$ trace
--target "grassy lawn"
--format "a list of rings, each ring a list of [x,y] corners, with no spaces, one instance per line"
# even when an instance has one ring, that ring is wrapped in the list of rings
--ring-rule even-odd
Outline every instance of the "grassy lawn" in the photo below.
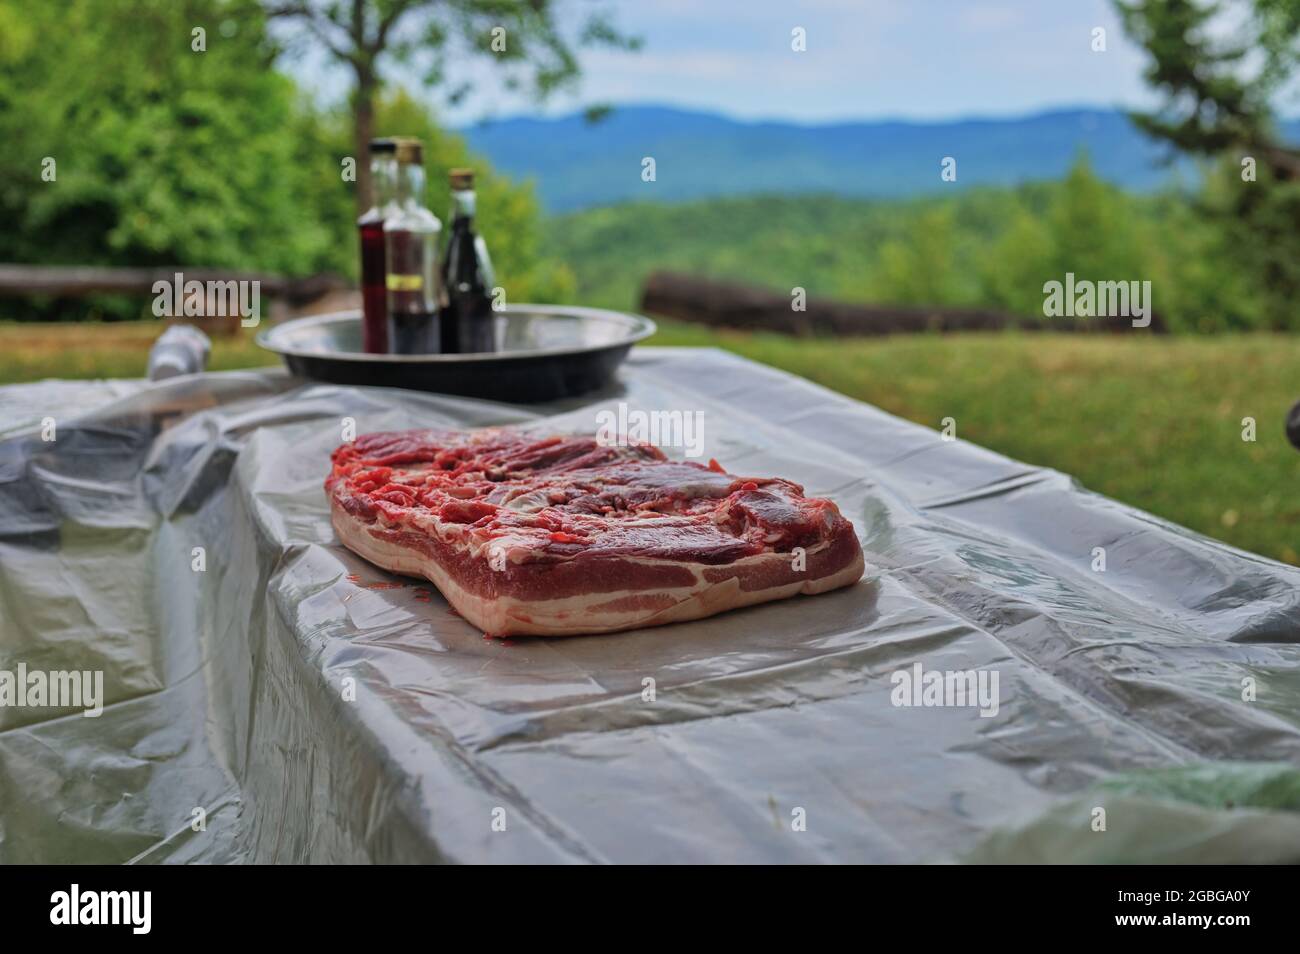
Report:
[[[1300,395],[1300,338],[1270,335],[1165,339],[1023,334],[916,336],[868,340],[796,340],[769,334],[722,333],[664,322],[653,344],[715,345],[800,375],[935,429],[945,416],[956,419],[958,436],[1007,455],[1072,474],[1086,486],[1237,546],[1300,565],[1300,455],[1287,444],[1281,426],[1288,408]],[[0,384],[54,377],[140,376],[150,344],[160,329],[156,324],[31,326],[0,324]],[[225,369],[277,363],[249,339],[216,339],[211,367]],[[1242,418],[1257,420],[1257,441],[1242,441]]]

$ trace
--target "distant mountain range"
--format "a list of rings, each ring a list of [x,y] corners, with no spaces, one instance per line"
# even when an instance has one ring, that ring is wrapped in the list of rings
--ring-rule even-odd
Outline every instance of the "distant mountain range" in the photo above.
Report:
[[[651,106],[618,107],[602,121],[590,123],[580,114],[551,118],[511,118],[485,122],[461,130],[472,148],[511,176],[534,179],[547,209],[560,212],[630,200],[672,201],[756,193],[830,193],[862,197],[903,197],[953,187],[939,178],[944,156],[957,159],[957,184],[1007,185],[1026,180],[1058,178],[1083,150],[1100,176],[1125,187],[1144,192],[1167,182],[1176,172],[1186,179],[1196,174],[1187,160],[1168,165],[1169,148],[1146,137],[1119,110],[1063,109],[1020,118],[925,122],[892,121],[807,125],[779,122],[746,122],[714,114]],[[642,181],[643,157],[655,159],[655,182]],[[1299,120],[1286,123],[1287,138],[1300,141]]]

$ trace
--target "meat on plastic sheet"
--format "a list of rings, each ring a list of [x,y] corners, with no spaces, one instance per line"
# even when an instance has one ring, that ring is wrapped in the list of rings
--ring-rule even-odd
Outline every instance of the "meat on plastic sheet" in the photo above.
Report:
[[[0,390],[0,672],[101,673],[100,709],[0,706],[0,861],[590,861],[1299,860],[1300,571],[1222,545],[1078,488],[1069,477],[1009,460],[736,357],[707,349],[637,349],[614,388],[555,406],[527,408],[408,392],[301,384],[278,372],[208,373],[163,384],[56,382]],[[346,431],[515,424],[593,432],[602,412],[698,411],[704,453],[735,471],[782,475],[834,500],[861,534],[868,574],[856,587],[659,629],[563,640],[484,640],[425,582],[388,576],[339,546],[330,525],[321,479]]]

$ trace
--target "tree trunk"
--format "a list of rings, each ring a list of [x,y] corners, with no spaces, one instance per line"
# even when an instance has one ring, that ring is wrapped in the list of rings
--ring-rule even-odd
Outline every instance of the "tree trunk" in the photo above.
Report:
[[[1015,327],[1025,331],[1044,330],[1071,332],[1109,331],[1138,333],[1127,316],[1073,320],[1020,316],[994,309],[941,306],[912,306],[853,304],[818,298],[806,298],[802,312],[793,309],[791,295],[766,289],[671,272],[654,272],[645,280],[640,307],[646,313],[709,326],[747,330],[763,330],[796,335],[826,335],[843,336],[993,330]],[[1166,330],[1162,316],[1152,313],[1149,333],[1161,333]]]
[[[309,302],[330,292],[348,288],[348,283],[340,277],[324,273],[305,278],[287,277],[268,273],[248,272],[233,269],[180,266],[137,268],[119,268],[84,266],[46,266],[0,263],[0,297],[25,297],[31,295],[46,295],[58,297],[79,297],[99,293],[147,296],[160,294],[152,290],[157,282],[172,283],[179,272],[185,281],[210,282],[258,282],[259,294],[286,298],[294,304]]]
[[[356,205],[358,217],[368,209],[372,201],[369,144],[374,134],[374,112],[376,88],[377,84],[373,75],[369,71],[357,69],[357,85],[353,110],[354,114],[354,145],[356,160]]]

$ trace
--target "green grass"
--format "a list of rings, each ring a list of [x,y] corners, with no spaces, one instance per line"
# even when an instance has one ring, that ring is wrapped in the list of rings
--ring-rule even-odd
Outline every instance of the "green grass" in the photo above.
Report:
[[[1070,473],[1088,487],[1239,547],[1300,565],[1300,455],[1287,444],[1281,426],[1288,408],[1300,395],[1300,338],[1272,335],[1161,338],[1030,334],[979,334],[847,340],[796,340],[776,335],[723,332],[665,322],[652,344],[719,346],[794,373],[935,429],[946,416],[956,419],[958,436],[1016,458]],[[0,326],[0,383],[52,377],[140,376],[157,324]],[[214,340],[212,368],[224,369],[276,363],[247,338]],[[1242,418],[1250,416],[1257,421],[1257,441],[1242,441]]]
[[[0,323],[0,385],[51,378],[83,378],[141,377],[145,374],[150,347],[164,328],[161,322],[137,322],[34,324]],[[231,337],[213,337],[213,349],[209,366],[213,371],[278,364],[280,359],[256,346],[250,334]]]

